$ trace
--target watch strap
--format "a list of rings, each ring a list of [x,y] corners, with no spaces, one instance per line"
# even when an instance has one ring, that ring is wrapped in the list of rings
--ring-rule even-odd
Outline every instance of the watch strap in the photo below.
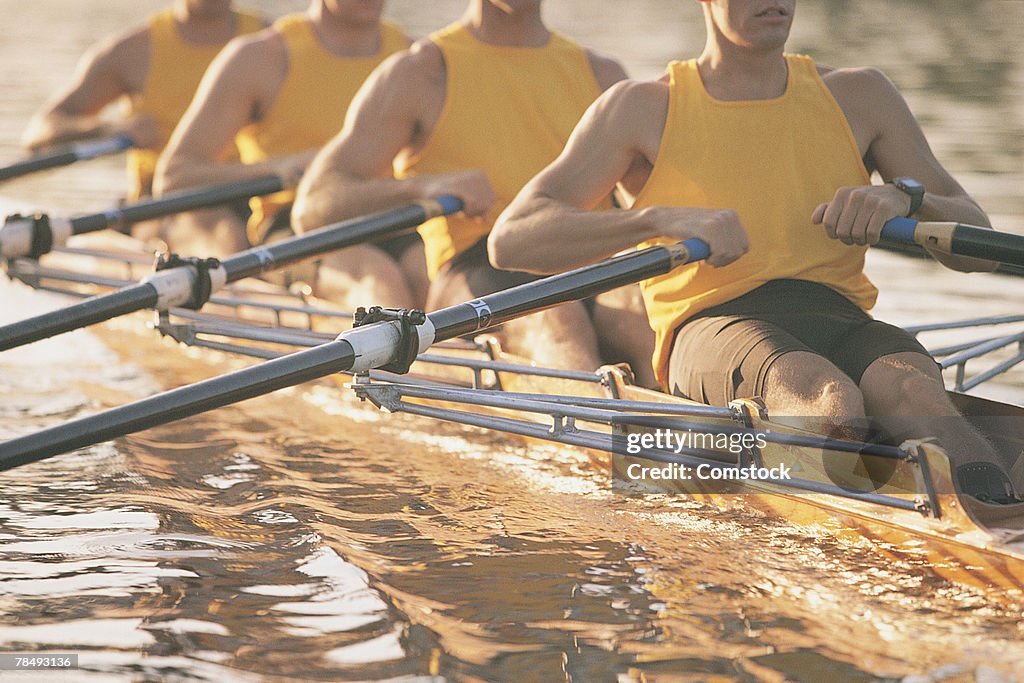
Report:
[[[913,216],[921,206],[923,202],[925,193],[923,185],[915,179],[899,177],[901,178],[894,178],[890,183],[909,196],[911,200],[910,207],[905,217]]]

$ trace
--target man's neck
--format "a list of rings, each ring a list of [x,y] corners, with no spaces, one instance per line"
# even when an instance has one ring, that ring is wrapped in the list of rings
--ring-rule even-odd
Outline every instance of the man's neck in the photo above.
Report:
[[[191,12],[185,2],[181,1],[174,5],[173,14],[179,36],[187,42],[199,45],[208,44],[221,44],[233,37],[236,31],[236,20],[234,12],[230,8],[216,12]]]
[[[788,69],[782,48],[766,51],[751,50],[730,44],[725,47],[709,39],[704,51],[698,59],[698,68],[706,90],[714,98],[726,101],[764,100],[780,97],[785,93],[788,81]]]
[[[493,45],[516,47],[544,47],[550,39],[550,32],[543,22],[539,7],[533,10],[511,13],[501,10],[486,0],[475,0],[467,10],[463,17],[462,21],[473,35],[482,42]]]
[[[376,55],[380,48],[380,22],[369,23],[349,21],[346,17],[334,14],[321,2],[314,2],[307,12],[314,31],[322,47],[333,55],[340,57],[364,57]]]

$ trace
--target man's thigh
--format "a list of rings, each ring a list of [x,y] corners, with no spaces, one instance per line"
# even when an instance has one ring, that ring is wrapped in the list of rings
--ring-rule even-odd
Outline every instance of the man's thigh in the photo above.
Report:
[[[707,316],[687,322],[677,332],[669,361],[669,383],[673,393],[713,405],[725,405],[734,398],[764,395],[765,380],[772,365],[785,354],[799,351],[813,353],[808,347],[791,334],[773,323],[757,319],[733,316]]]

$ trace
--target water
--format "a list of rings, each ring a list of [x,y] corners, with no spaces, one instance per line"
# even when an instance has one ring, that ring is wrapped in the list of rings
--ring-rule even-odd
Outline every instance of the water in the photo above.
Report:
[[[1022,662],[1021,606],[944,583],[910,561],[885,560],[867,541],[823,537],[742,511],[722,512],[673,497],[616,496],[580,453],[520,444],[408,417],[388,416],[358,406],[327,384],[313,384],[20,469],[0,477],[0,651],[79,652],[85,680],[177,679],[496,680],[872,680],[931,673],[966,680],[1005,680]],[[1017,39],[1024,22],[1024,2],[903,1],[802,2],[792,47],[833,65],[872,64],[886,71],[904,91],[939,157],[1003,229],[1023,232],[1024,50]],[[138,318],[0,355],[0,439],[240,366],[238,359],[161,344]],[[0,1],[8,26],[0,51],[5,96],[0,103],[0,160],[15,157],[17,138],[31,111],[70,76],[75,59],[96,37],[125,27],[162,3],[86,0]],[[696,4],[671,0],[625,0],[612,4],[549,0],[550,21],[602,52],[619,56],[633,75],[652,78],[669,58],[699,51],[702,29]],[[946,273],[932,265],[883,256],[871,263],[884,288],[879,314],[906,323],[1016,312],[1021,281]],[[112,159],[4,185],[3,193],[51,210],[85,211],[110,205],[124,183],[119,159]],[[459,16],[462,0],[395,0],[390,13],[418,36]],[[62,301],[4,283],[0,288],[0,318],[11,321]],[[988,391],[1021,403],[1024,382],[1019,371]],[[304,3],[267,0],[255,4],[273,14],[301,8]]]

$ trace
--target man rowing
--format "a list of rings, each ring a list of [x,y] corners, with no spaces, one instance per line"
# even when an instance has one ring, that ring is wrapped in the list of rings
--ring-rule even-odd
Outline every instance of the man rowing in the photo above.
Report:
[[[388,56],[410,45],[403,32],[393,23],[381,20],[384,0],[312,0],[305,12],[286,15],[264,32],[232,42],[212,65],[161,159],[156,188],[161,192],[276,173],[296,178],[318,149],[339,130],[353,96],[370,72]],[[359,246],[329,257],[348,278],[345,283],[330,288],[326,294],[346,292],[364,302],[368,299],[406,307],[415,304],[397,262],[408,249],[422,261],[417,241],[405,238],[376,246]],[[213,222],[208,214],[188,223],[179,223],[170,237],[175,246],[197,234],[212,235],[214,251],[225,254],[290,233],[289,210],[293,195],[291,191],[253,200],[247,232],[240,218],[223,211]],[[226,161],[224,157],[237,144],[240,161]]]
[[[504,213],[489,241],[494,265],[547,274],[596,260],[628,247],[697,237],[710,244],[709,260],[645,282],[642,286],[656,340],[654,363],[660,382],[675,393],[719,406],[742,396],[761,396],[774,416],[822,416],[838,431],[862,427],[867,415],[889,417],[882,422],[896,439],[937,435],[960,467],[960,484],[989,499],[1008,499],[1013,491],[992,447],[962,420],[946,396],[937,366],[920,344],[905,332],[868,316],[878,291],[863,273],[866,246],[876,243],[885,220],[900,216],[988,225],[986,215],[935,158],[903,98],[884,74],[869,68],[835,69],[816,65],[807,57],[783,53],[795,12],[796,0],[701,0],[707,31],[707,42],[699,58],[671,63],[665,76],[653,82],[625,82],[611,89],[587,112],[561,156],[528,184]],[[616,184],[632,202],[628,211],[591,211]],[[932,251],[937,259],[958,270],[991,270],[994,264]],[[871,185],[870,173],[877,172],[887,183]],[[553,248],[561,242],[575,245],[571,251]]]
[[[434,219],[421,227],[430,279],[428,307],[434,309],[532,280],[528,274],[497,271],[487,263],[485,241],[494,219],[528,179],[558,155],[579,117],[602,90],[626,76],[618,63],[585,49],[544,25],[540,0],[471,0],[460,20],[385,63],[370,77],[348,116],[345,127],[312,164],[300,184],[293,217],[297,227],[307,228],[406,202],[446,194],[458,196],[464,203],[463,215]],[[535,349],[539,360],[560,367],[597,367],[600,363],[596,339],[586,309],[579,303],[508,324],[502,334],[512,350]],[[635,313],[633,326],[620,314],[614,316],[623,332],[618,338],[647,342],[645,317]],[[595,316],[612,309],[602,301],[597,302]]]
[[[176,0],[173,5],[123,34],[109,38],[92,47],[80,60],[74,82],[34,116],[23,136],[24,145],[33,152],[52,145],[83,139],[127,134],[136,146],[127,156],[132,185],[128,197],[136,200],[150,194],[157,157],[189,103],[207,67],[223,46],[234,37],[260,30],[266,25],[259,16],[232,8],[231,0]],[[120,98],[127,102],[122,119],[109,122],[100,118],[101,111]]]

